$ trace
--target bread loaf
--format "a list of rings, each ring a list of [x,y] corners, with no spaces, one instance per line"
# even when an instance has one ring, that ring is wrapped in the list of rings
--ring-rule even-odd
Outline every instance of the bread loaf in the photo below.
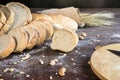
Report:
[[[12,36],[8,35],[4,35],[0,37],[0,46],[1,44],[0,53],[0,59],[2,59],[9,56],[14,50],[16,45],[15,42],[14,38]]]
[[[59,50],[65,52],[69,52],[74,49],[77,45],[78,41],[78,37],[76,33],[66,29],[60,29],[56,30],[53,36],[51,46],[50,45],[51,49],[55,50]]]
[[[14,21],[12,25],[13,28],[21,27],[22,26],[30,22],[31,22],[32,18],[32,16],[29,8],[23,4],[18,2],[9,2],[11,3],[7,3],[6,6],[10,8],[14,13]]]
[[[49,14],[49,17],[50,15],[53,19],[53,23],[52,21],[53,24],[58,24],[62,26],[64,27],[62,28],[68,29],[72,31],[76,31],[78,28],[78,24],[76,23],[77,22],[72,19],[68,17],[61,15],[57,15]]]
[[[9,8],[5,6],[3,6],[0,8],[0,12],[1,10],[4,14],[6,18],[6,22],[4,26],[3,26],[1,30],[5,33],[8,32],[8,31],[10,28],[14,20],[14,15],[13,11]]]
[[[16,47],[15,51],[13,52],[21,52],[25,49],[26,49],[27,44],[28,40],[28,38],[24,32],[20,29],[11,29],[13,30],[9,30],[11,31],[7,34],[13,36],[16,41],[17,46]]]

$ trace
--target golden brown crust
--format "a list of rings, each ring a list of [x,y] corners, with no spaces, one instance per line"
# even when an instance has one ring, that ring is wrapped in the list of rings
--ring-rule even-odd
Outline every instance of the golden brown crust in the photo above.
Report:
[[[51,16],[45,14],[33,13],[32,14],[33,20],[36,20],[43,19],[50,22],[53,22],[53,20]]]

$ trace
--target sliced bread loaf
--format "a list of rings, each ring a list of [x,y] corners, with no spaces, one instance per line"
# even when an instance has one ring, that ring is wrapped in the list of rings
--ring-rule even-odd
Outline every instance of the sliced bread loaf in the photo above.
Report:
[[[14,21],[12,25],[13,28],[20,27],[30,22],[31,22],[32,18],[32,16],[29,8],[23,4],[18,2],[9,2],[11,3],[7,3],[6,6],[10,8],[14,13]]]
[[[0,59],[7,57],[14,51],[15,47],[16,46],[15,41],[13,37],[9,35],[4,35],[0,37],[0,47],[1,45],[0,50]]]
[[[49,14],[49,17],[50,15],[53,19],[53,23],[52,21],[53,24],[58,24],[62,26],[64,27],[62,28],[68,29],[72,31],[76,31],[78,29],[78,25],[76,21],[75,21],[71,18],[61,15],[55,15]]]
[[[38,34],[36,30],[31,28],[27,28],[27,27],[23,29],[27,32],[28,36],[28,41],[26,49],[31,49],[37,44]]]
[[[51,46],[50,45],[51,49],[55,50],[59,50],[65,52],[69,52],[74,49],[77,45],[78,41],[78,35],[77,37],[76,33],[66,29],[60,29],[56,30],[53,36]]]
[[[46,36],[46,30],[43,26],[43,25],[39,23],[42,23],[38,20],[35,20],[33,21],[29,24],[26,26],[24,27],[27,27],[28,29],[28,27],[36,30],[38,34],[38,38],[36,46],[37,45],[38,46],[42,45],[45,40]]]
[[[4,26],[3,26],[1,30],[5,33],[9,30],[14,20],[14,15],[13,11],[9,8],[5,6],[4,6],[0,8],[0,10],[4,13],[6,18],[6,22]]]
[[[11,31],[7,34],[13,36],[16,41],[17,45],[15,51],[13,52],[22,52],[26,47],[27,46],[28,38],[24,32],[20,29],[11,29],[13,30],[9,30]]]

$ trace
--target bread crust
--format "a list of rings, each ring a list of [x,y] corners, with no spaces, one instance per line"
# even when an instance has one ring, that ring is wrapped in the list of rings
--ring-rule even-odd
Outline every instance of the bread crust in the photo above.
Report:
[[[27,39],[28,39],[23,31],[18,28],[19,29],[14,29],[10,30],[10,32],[8,34],[14,37],[17,43],[16,50],[15,48],[14,52],[21,52],[26,48],[27,44]]]
[[[6,18],[3,12],[0,10],[0,32],[3,26],[6,22]]]
[[[0,37],[0,39],[4,37],[5,38],[7,38],[8,40],[7,41],[9,41],[9,44],[5,47],[4,51],[0,52],[0,59],[2,59],[7,57],[14,51],[15,45],[16,47],[15,41],[13,37],[9,35],[2,35],[4,36]],[[6,41],[7,40],[6,39],[3,40]],[[0,41],[0,43],[2,43],[1,40]]]
[[[37,43],[38,35],[35,29],[30,28],[26,28],[24,29],[28,34],[29,36],[27,45],[26,49],[32,49]]]
[[[42,23],[38,20],[35,20],[31,22],[31,23],[24,27],[26,27],[31,28],[36,30],[38,34],[37,44],[35,45],[39,46],[42,45],[45,40],[46,36],[46,30],[43,26],[43,25],[39,23]]]
[[[40,19],[40,21],[43,25],[43,26],[46,30],[46,39],[44,40],[50,40],[53,34],[53,31],[54,33],[53,27],[51,23],[48,23],[50,22],[43,19]]]
[[[66,16],[60,15],[49,14],[49,16],[51,16],[53,20],[52,24],[53,23],[54,24],[58,24],[62,26],[63,26],[63,28],[73,31],[76,31],[78,29],[78,25],[76,21],[73,20],[73,19]]]
[[[0,8],[0,10],[4,13],[6,18],[6,22],[4,26],[3,26],[1,30],[5,33],[8,32],[8,31],[13,23],[14,19],[14,15],[13,11],[8,7],[4,6]]]
[[[53,20],[51,16],[44,14],[36,13],[32,13],[33,20],[36,20],[43,19],[50,22],[50,23],[54,21]]]

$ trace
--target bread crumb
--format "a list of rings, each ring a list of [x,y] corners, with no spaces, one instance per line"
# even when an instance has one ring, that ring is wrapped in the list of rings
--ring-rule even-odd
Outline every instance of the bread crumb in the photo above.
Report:
[[[6,68],[2,71],[5,72],[9,72],[7,71],[13,72],[14,70],[14,68]]]
[[[95,49],[96,50],[100,48],[102,46],[96,46]]]
[[[28,59],[32,56],[30,54],[26,54],[25,57],[21,58],[22,60],[23,61]]]
[[[60,76],[65,76],[66,69],[67,68],[63,67],[61,68],[60,68],[58,72]]]
[[[74,61],[74,58],[71,58],[72,61]]]
[[[67,54],[63,54],[63,56],[67,56]]]
[[[42,58],[45,58],[44,54],[43,56],[42,54]]]
[[[76,63],[73,63],[73,65],[76,65]]]
[[[25,74],[26,73],[22,71],[18,72],[21,74]]]
[[[40,61],[39,59],[40,64],[44,64],[44,61],[40,59]]]
[[[54,79],[52,78],[54,77],[50,76],[50,80]]]
[[[14,64],[17,64],[17,62],[14,62]]]
[[[88,64],[90,64],[90,61],[88,61]]]
[[[55,74],[58,75],[57,71]]]
[[[78,51],[79,50],[74,51],[77,53]]]
[[[26,77],[30,77],[29,73],[28,75],[27,73]]]
[[[86,37],[88,35],[84,32],[82,32],[81,36]]]
[[[54,59],[50,61],[49,65],[51,65],[51,66],[56,64],[57,61],[58,63],[58,59]]]
[[[81,40],[85,39],[86,38],[80,35],[79,36],[80,41]]]
[[[97,37],[100,37],[100,35],[97,35]]]

